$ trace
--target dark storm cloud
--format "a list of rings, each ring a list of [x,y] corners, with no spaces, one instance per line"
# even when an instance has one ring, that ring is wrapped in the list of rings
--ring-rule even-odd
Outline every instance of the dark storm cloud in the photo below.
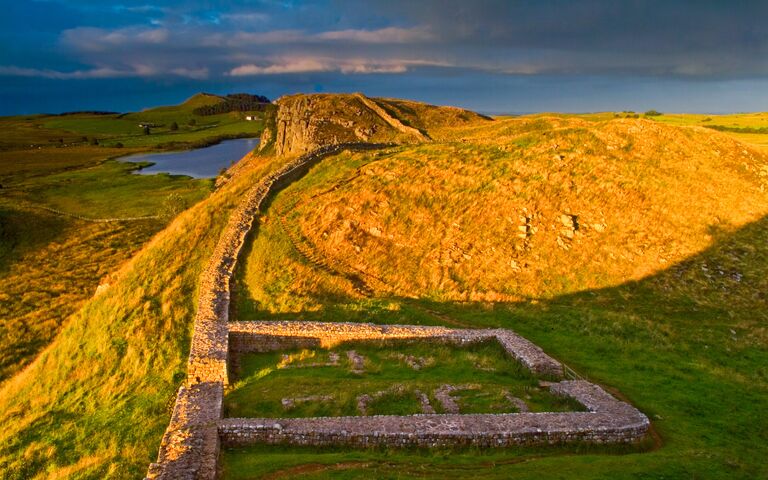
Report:
[[[0,85],[18,85],[13,79],[37,79],[55,82],[107,81],[113,79],[167,89],[197,81],[198,89],[266,81],[290,86],[298,82],[325,89],[363,83],[373,90],[393,84],[395,77],[408,78],[411,84],[438,84],[448,78],[462,78],[509,84],[514,77],[560,77],[566,83],[578,78],[657,78],[660,82],[678,80],[714,82],[768,77],[768,2],[760,1],[561,0],[511,1],[361,1],[323,0],[310,2],[265,0],[239,2],[179,0],[156,3],[128,0],[116,2],[76,0],[11,2],[0,31]]]

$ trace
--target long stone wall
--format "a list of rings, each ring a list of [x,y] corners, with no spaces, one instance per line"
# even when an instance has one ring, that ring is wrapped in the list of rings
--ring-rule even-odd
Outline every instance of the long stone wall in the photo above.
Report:
[[[550,387],[553,393],[574,398],[588,408],[587,412],[494,414],[435,414],[400,416],[332,417],[280,419],[271,418],[225,419],[219,423],[219,433],[224,446],[245,446],[260,443],[318,446],[341,445],[360,447],[382,446],[389,447],[442,447],[451,446],[506,447],[516,445],[560,444],[578,442],[605,443],[629,443],[639,441],[646,435],[649,425],[647,417],[632,406],[617,400],[598,386],[582,380],[558,382]]]
[[[200,277],[198,308],[194,323],[185,385],[178,392],[170,424],[162,440],[157,461],[149,466],[146,479],[214,479],[219,451],[216,423],[222,416],[221,398],[224,387],[228,382],[228,316],[230,297],[230,283],[238,257],[257,212],[268,196],[307,172],[309,168],[323,158],[347,149],[366,150],[381,148],[389,145],[362,143],[352,143],[326,146],[297,158],[264,179],[246,193],[245,197],[232,214],[219,240],[206,269]]]

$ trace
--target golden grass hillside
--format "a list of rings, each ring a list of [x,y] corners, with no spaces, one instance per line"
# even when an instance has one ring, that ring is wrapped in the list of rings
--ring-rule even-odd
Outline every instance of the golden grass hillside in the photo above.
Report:
[[[43,210],[0,204],[0,241],[7,251],[0,251],[0,339],[0,383],[26,364],[55,337],[65,320],[82,306],[83,302],[92,296],[100,282],[108,283],[107,276],[133,255],[162,226],[158,220],[112,223],[94,223],[56,215]]]
[[[192,322],[196,307],[198,278],[211,253],[230,212],[247,188],[279,162],[273,158],[253,157],[245,161],[231,180],[208,198],[177,217],[167,228],[155,236],[133,259],[112,275],[110,288],[87,301],[72,317],[56,338],[27,368],[0,386],[0,479],[57,478],[141,478],[150,462],[154,460],[162,434],[167,424],[176,389],[184,377]]]
[[[716,236],[729,232],[768,214],[768,157],[720,133],[700,128],[678,128],[640,119],[624,119],[600,122],[559,118],[485,120],[441,129],[442,141],[394,148],[384,152],[347,154],[328,160],[279,196],[268,219],[286,229],[305,257],[369,284],[376,296],[426,297],[438,301],[507,301],[542,298],[608,287],[649,276],[709,247]],[[341,288],[338,280],[322,280],[327,273],[308,275],[306,259],[283,260],[278,271],[297,274],[270,274],[266,265],[276,262],[254,248],[255,261],[248,267],[256,279],[248,287],[266,311],[299,311],[324,294],[354,294],[352,282]]]

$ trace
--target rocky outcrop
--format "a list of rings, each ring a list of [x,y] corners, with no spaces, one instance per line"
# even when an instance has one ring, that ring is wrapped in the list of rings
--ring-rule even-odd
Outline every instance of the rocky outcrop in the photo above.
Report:
[[[428,137],[416,129],[407,125],[389,113],[376,102],[360,94],[347,95],[343,94],[317,94],[313,95],[294,95],[283,97],[277,100],[277,110],[274,129],[265,130],[263,146],[274,145],[276,155],[300,155],[324,146],[346,143],[359,142],[388,143],[416,143],[428,141]]]

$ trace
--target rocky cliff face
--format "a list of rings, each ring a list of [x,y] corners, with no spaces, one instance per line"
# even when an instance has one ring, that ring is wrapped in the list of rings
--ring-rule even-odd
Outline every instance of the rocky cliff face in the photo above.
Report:
[[[294,95],[283,97],[276,102],[278,106],[274,131],[270,129],[264,132],[265,139],[274,139],[275,151],[277,155],[299,155],[326,145],[353,142],[392,143],[417,143],[431,141],[426,128],[416,128],[410,125],[410,119],[400,116],[401,111],[388,100],[368,98],[361,94],[315,94],[313,95]],[[444,108],[417,104],[426,109],[440,111]],[[268,140],[262,145],[271,144]]]

